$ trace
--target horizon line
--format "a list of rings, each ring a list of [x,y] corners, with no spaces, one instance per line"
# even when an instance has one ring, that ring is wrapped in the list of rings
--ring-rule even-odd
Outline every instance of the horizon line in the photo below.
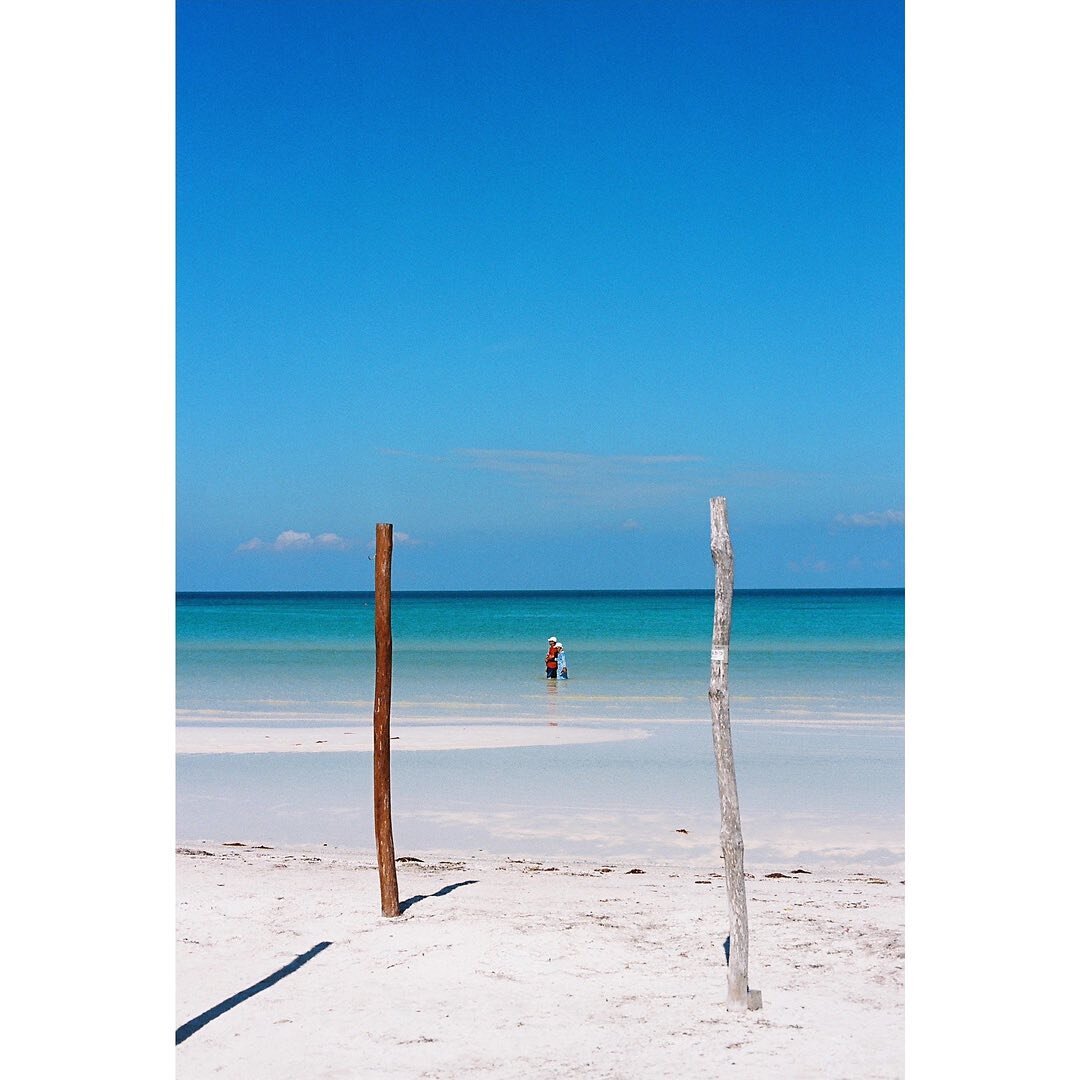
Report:
[[[391,592],[402,594],[433,594],[454,595],[477,594],[502,594],[555,595],[599,593],[714,593],[715,589],[706,587],[670,588],[589,588],[567,589],[490,588],[468,589],[402,589],[392,587]],[[374,595],[374,589],[177,589],[174,593],[175,597],[216,595],[223,596],[310,595]],[[816,587],[793,587],[787,586],[734,588],[733,593],[893,593],[905,591],[905,585],[868,587],[850,586]]]

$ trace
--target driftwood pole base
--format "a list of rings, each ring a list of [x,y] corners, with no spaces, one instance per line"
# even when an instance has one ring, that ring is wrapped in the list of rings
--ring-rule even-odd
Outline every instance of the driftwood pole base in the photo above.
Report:
[[[392,651],[391,610],[391,563],[393,539],[393,525],[380,523],[376,525],[375,577],[375,687],[373,723],[374,823],[381,896],[382,914],[391,917],[400,915],[399,895],[392,828],[390,778],[390,718]]]
[[[743,861],[744,849],[736,783],[730,721],[728,682],[728,664],[734,572],[733,552],[728,527],[725,498],[712,498],[710,502],[712,555],[715,568],[715,602],[709,691],[713,740],[721,805],[721,838],[730,926],[727,1008],[734,1011],[761,1008],[761,992],[748,990],[748,921]]]

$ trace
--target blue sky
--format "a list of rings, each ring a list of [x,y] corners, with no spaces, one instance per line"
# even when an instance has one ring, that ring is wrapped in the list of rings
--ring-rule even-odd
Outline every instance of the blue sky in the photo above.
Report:
[[[865,0],[703,3],[179,2],[177,29],[177,586],[182,589],[370,589],[374,523],[395,523],[395,588],[710,588],[708,497],[727,496],[739,587],[878,587],[904,584],[903,5]]]

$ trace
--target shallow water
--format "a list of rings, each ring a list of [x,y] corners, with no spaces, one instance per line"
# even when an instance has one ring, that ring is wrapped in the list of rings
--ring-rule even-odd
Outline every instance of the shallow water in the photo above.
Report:
[[[713,611],[711,591],[595,593],[407,593],[393,596],[393,710],[401,719],[593,719],[708,718],[707,690]],[[177,707],[181,723],[226,717],[236,720],[364,716],[373,698],[373,596],[359,594],[180,594],[177,605]],[[735,592],[729,669],[733,720],[901,723],[903,714],[904,605],[902,591],[872,592]],[[571,678],[555,686],[544,678],[543,660],[551,633],[564,643]]]
[[[393,815],[397,852],[478,849],[505,855],[679,858],[716,861],[719,851],[719,802],[709,724],[697,722],[658,725],[647,738],[575,746],[404,752],[392,754]],[[774,858],[885,864],[899,862],[903,847],[903,743],[898,732],[750,727],[734,731],[737,776],[748,863]],[[370,752],[323,754],[184,755],[177,758],[177,835],[184,841],[241,839],[246,842],[324,844],[367,849],[373,845]]]
[[[572,726],[641,725],[648,738],[568,746],[401,752],[393,754],[394,826],[398,852],[473,850],[532,857],[582,854],[718,862],[719,807],[707,701],[712,593],[582,594],[407,594],[394,598],[393,723],[504,720]],[[736,593],[730,667],[733,733],[748,866],[776,862],[894,866],[903,859],[903,593]],[[178,723],[320,723],[332,716],[370,725],[373,677],[373,612],[370,594],[178,598]],[[180,755],[177,759],[177,837],[183,843],[207,840],[373,847],[370,752],[327,754]],[[555,683],[542,676],[548,634],[557,632],[569,655],[571,680]]]

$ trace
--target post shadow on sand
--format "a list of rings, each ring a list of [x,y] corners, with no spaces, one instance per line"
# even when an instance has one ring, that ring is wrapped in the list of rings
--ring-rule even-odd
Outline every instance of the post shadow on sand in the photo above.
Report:
[[[403,913],[414,904],[426,899],[444,896],[456,889],[464,886],[477,883],[476,879],[471,879],[448,885],[431,894],[419,894],[411,897],[401,902],[399,906],[399,913]]]
[[[330,941],[323,941],[267,977],[234,995],[182,1025],[176,1031],[176,1044],[178,1045],[204,1026],[242,1002],[273,985],[305,964],[311,959],[330,945]]]

